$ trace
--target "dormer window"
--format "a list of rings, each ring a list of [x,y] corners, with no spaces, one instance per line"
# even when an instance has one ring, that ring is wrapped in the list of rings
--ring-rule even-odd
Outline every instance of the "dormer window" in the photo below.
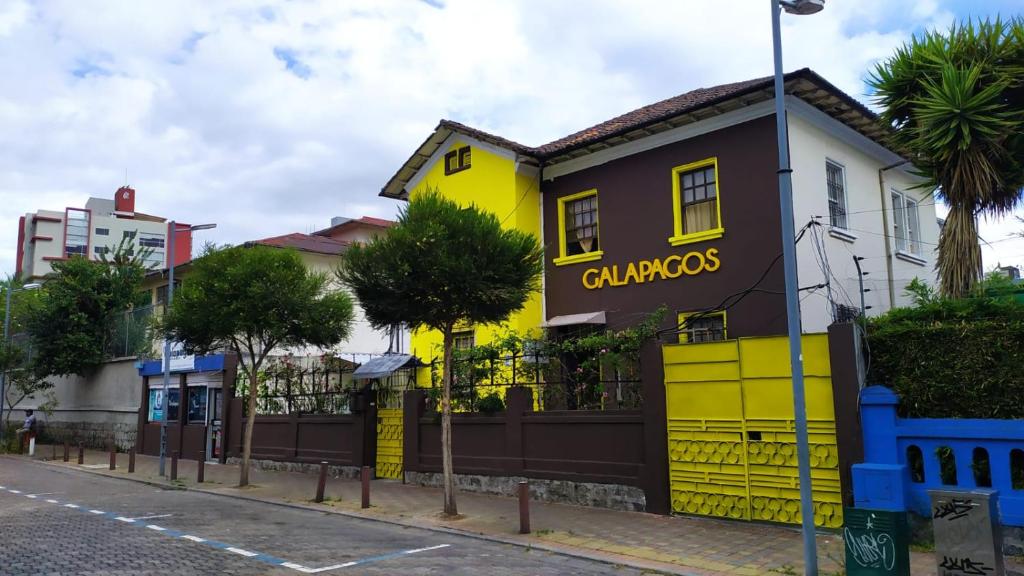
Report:
[[[444,158],[445,164],[445,175],[450,175],[457,172],[471,168],[471,149],[468,145],[446,153]]]

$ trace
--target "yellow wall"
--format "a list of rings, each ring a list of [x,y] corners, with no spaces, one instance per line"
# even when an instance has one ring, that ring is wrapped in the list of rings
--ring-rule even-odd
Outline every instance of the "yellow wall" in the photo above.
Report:
[[[433,164],[425,167],[426,173],[409,195],[414,197],[429,188],[437,188],[441,194],[463,205],[475,204],[478,208],[496,214],[506,228],[513,228],[530,233],[541,239],[539,187],[535,173],[517,173],[514,159],[484,149],[470,141],[455,139],[437,158]],[[506,327],[520,334],[537,330],[542,321],[542,293],[536,292],[521,310],[511,315],[507,323],[502,326],[491,325],[475,327],[475,343],[480,344],[489,342]],[[443,354],[441,333],[431,330],[421,330],[412,333],[411,352],[428,364],[434,358],[440,360]],[[472,146],[471,168],[445,176],[443,154],[466,145]],[[416,378],[420,386],[430,386],[429,369],[422,369]]]
[[[799,491],[792,392],[787,338],[780,336],[697,344],[664,345],[663,350],[665,373],[671,499],[673,512],[799,524]],[[835,528],[842,525],[842,509],[827,333],[803,335],[806,399],[816,525]]]

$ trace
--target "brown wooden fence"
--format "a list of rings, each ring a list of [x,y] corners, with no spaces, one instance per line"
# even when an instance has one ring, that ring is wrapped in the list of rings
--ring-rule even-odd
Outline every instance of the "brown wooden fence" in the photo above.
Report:
[[[533,411],[532,391],[525,387],[509,387],[506,393],[506,411],[494,414],[458,413],[453,415],[453,462],[456,473],[498,476],[524,476],[532,478],[629,485],[644,488],[644,420],[642,411]],[[440,420],[436,413],[425,411],[426,393],[422,390],[406,391],[404,433],[404,469],[415,472],[441,472]]]

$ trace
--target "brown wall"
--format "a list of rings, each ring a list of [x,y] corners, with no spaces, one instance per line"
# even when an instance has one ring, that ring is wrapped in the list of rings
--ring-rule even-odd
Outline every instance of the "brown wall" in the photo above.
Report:
[[[556,411],[534,412],[529,409],[532,404],[529,388],[509,388],[506,396],[508,407],[505,412],[492,415],[470,414],[452,414],[453,462],[456,473],[502,476],[524,476],[532,478],[629,485],[649,490],[644,472],[646,461],[644,416],[641,411],[590,412],[584,411]],[[440,420],[433,414],[423,415],[424,390],[406,392],[405,403],[404,469],[416,472],[441,472]]]
[[[318,463],[325,460],[333,465],[360,466],[364,464],[362,447],[364,426],[362,415],[291,415],[257,416],[253,434],[252,458],[291,462]],[[242,433],[232,433],[227,449],[229,457],[242,457]],[[237,422],[239,431],[243,433],[246,419],[242,417],[242,402],[237,398],[232,404],[232,421]]]
[[[546,312],[548,317],[605,310],[609,327],[620,328],[635,323],[641,314],[665,304],[672,313],[665,325],[675,322],[675,312],[696,310],[717,306],[724,297],[752,286],[781,250],[776,165],[776,147],[773,117],[766,117],[697,137],[622,158],[542,183],[546,253]],[[726,231],[722,238],[673,247],[667,240],[673,233],[672,168],[711,157],[717,156],[722,222]],[[638,284],[589,290],[583,287],[581,276],[589,268],[618,265],[622,276],[628,262],[678,255],[717,247],[722,266],[716,271]],[[598,192],[600,244],[605,256],[597,261],[554,266],[551,260],[559,255],[557,198],[595,188]],[[728,337],[784,334],[786,330],[783,295],[761,293],[753,293],[727,312]],[[781,260],[759,288],[780,292],[784,289]]]

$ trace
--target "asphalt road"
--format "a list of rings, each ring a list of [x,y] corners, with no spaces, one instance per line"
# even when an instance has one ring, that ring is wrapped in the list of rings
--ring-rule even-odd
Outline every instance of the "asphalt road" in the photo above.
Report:
[[[549,575],[562,574],[634,576],[642,573],[632,569],[465,537],[335,515],[185,491],[168,490],[28,461],[0,457],[0,574],[12,576],[49,575],[291,574],[316,573],[328,575],[342,574]]]

